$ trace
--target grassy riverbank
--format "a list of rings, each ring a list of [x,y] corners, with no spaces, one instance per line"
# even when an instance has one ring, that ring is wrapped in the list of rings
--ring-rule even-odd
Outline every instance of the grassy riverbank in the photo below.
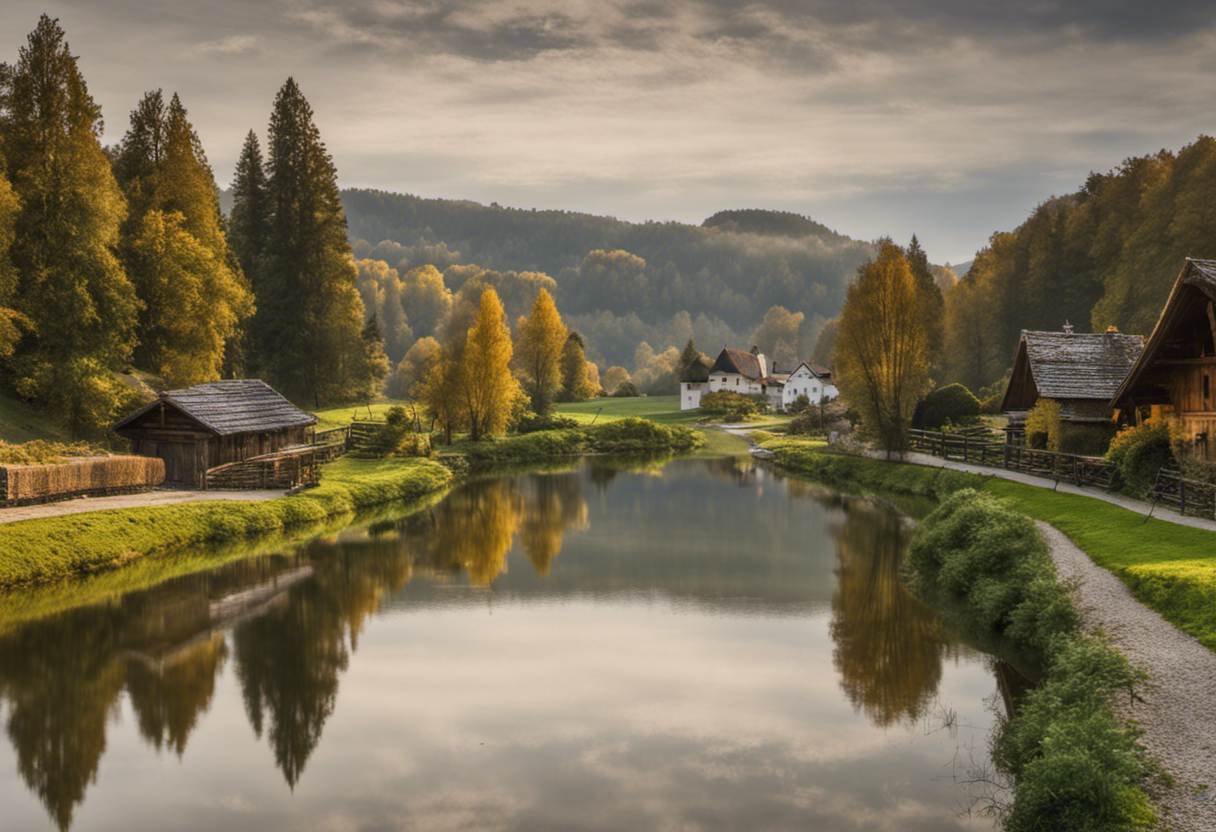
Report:
[[[177,554],[190,547],[212,546],[319,524],[385,503],[408,503],[447,489],[456,479],[450,468],[432,460],[412,458],[370,460],[347,457],[323,467],[321,486],[292,496],[258,502],[212,501],[91,512],[0,524],[0,587],[38,584],[115,569],[155,553]],[[542,432],[478,443],[465,443],[447,451],[466,458],[471,467],[483,469],[499,465],[522,466],[587,454],[683,453],[703,445],[702,435],[685,427],[659,424],[639,419],[624,419],[601,425]]]
[[[259,502],[216,501],[76,514],[17,522],[0,526],[0,586],[38,583],[115,568],[155,552],[177,552],[187,547],[218,543],[278,532],[293,527],[319,523],[364,508],[392,501],[409,502],[446,488],[453,481],[450,470],[430,460],[366,460],[342,459],[325,467],[322,485],[296,495]]]
[[[1144,677],[1103,640],[1082,633],[1070,593],[1062,587],[1046,544],[1032,520],[1003,498],[964,488],[948,496],[918,527],[906,564],[916,592],[961,617],[967,630],[995,637],[1021,656],[1032,656],[1043,676],[1000,727],[993,744],[993,758],[999,769],[1013,778],[1013,803],[1001,812],[1003,828],[1012,832],[1053,829],[1133,831],[1151,829],[1156,818],[1144,787],[1156,770],[1137,741],[1138,731],[1115,715],[1115,700],[1133,693]]]
[[[1128,585],[1137,598],[1209,648],[1216,651],[1216,533],[1144,517],[1127,509],[1090,497],[1063,493],[998,478],[936,468],[863,458],[830,452],[821,444],[789,438],[769,438],[761,444],[774,452],[777,463],[790,471],[843,489],[926,496],[938,501],[963,488],[973,488],[1007,499],[1017,510],[1057,527],[1095,562],[1115,574]]]

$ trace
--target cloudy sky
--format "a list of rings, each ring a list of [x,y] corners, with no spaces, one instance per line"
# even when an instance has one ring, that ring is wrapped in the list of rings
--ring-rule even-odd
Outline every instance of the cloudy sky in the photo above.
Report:
[[[712,0],[504,0],[256,0],[59,0],[6,0],[0,7],[0,56],[9,61],[42,10],[60,18],[107,119],[107,142],[117,139],[139,94],[158,86],[181,93],[224,185],[246,129],[264,130],[273,94],[286,76],[294,74],[312,103],[344,184],[529,207],[568,208],[634,219],[700,220],[723,207],[770,207],[802,212],[857,238],[918,233],[937,262],[967,260],[993,230],[1012,227],[1047,195],[1074,190],[1089,170],[1106,170],[1130,155],[1175,148],[1212,129],[1216,87],[1216,16],[1204,2],[1147,3],[1142,0],[998,0],[764,0],[748,4]]]

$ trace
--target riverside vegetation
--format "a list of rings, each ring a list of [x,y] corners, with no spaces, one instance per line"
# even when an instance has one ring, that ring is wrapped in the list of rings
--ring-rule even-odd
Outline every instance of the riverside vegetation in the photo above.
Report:
[[[993,759],[1000,771],[1013,779],[1013,804],[997,807],[1005,829],[1142,830],[1152,828],[1156,817],[1144,787],[1157,771],[1137,743],[1137,729],[1121,721],[1113,709],[1119,696],[1132,696],[1144,677],[1102,639],[1082,634],[1070,594],[1059,582],[1046,545],[1028,515],[1050,522],[1074,539],[1093,559],[1121,576],[1142,599],[1203,640],[1210,647],[1216,646],[1209,614],[1214,582],[1210,570],[1203,581],[1174,580],[1180,575],[1168,566],[1147,582],[1133,565],[1115,566],[1111,560],[1133,533],[1137,541],[1157,537],[1160,557],[1175,556],[1179,538],[1196,547],[1206,532],[1153,520],[1164,538],[1146,534],[1136,514],[1098,501],[961,472],[878,461],[828,452],[821,443],[772,437],[760,442],[786,470],[845,489],[925,496],[941,503],[920,524],[908,557],[908,575],[917,592],[951,611],[964,627],[984,637],[994,637],[1042,676],[994,738]],[[1201,619],[1194,607],[1206,596],[1209,613]],[[1169,580],[1172,592],[1160,593],[1160,581]],[[1152,571],[1152,555],[1139,569]]]
[[[503,464],[525,465],[587,453],[676,453],[697,449],[704,441],[699,433],[679,425],[663,425],[636,418],[627,418],[598,425],[533,433],[456,446],[448,455],[468,462],[447,466],[428,458],[342,459],[325,466],[321,486],[294,495],[258,502],[207,502],[95,512],[16,522],[0,526],[0,586],[45,582],[114,568],[154,553],[176,552],[186,547],[225,542],[321,522],[388,502],[417,500],[449,488],[456,478],[452,469]]]

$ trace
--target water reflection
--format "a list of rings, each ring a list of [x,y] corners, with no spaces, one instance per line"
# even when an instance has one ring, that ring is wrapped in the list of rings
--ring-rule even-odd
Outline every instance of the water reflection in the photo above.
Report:
[[[808,638],[806,626],[762,623],[827,619],[833,670],[848,701],[878,727],[922,719],[942,682],[944,657],[959,654],[933,614],[906,595],[897,573],[908,533],[899,516],[871,502],[843,500],[734,460],[672,463],[657,477],[654,460],[614,466],[597,462],[577,470],[470,482],[430,509],[312,542],[287,554],[246,560],[125,596],[121,600],[32,622],[0,637],[0,695],[20,777],[60,829],[67,829],[97,774],[125,692],[138,734],[148,746],[188,759],[188,744],[215,703],[218,682],[227,675],[237,686],[247,725],[271,750],[282,779],[293,792],[320,745],[328,722],[341,707],[341,687],[373,618],[393,609],[416,615],[485,603],[488,596],[526,609],[534,601],[583,599],[661,617],[692,605],[707,631],[699,650],[710,656],[732,637],[707,635],[729,622],[767,634],[757,645]],[[637,691],[623,690],[620,705],[644,706],[646,666],[639,666]],[[682,738],[683,754],[698,760],[698,749]],[[256,764],[240,759],[228,761],[235,772]],[[560,664],[568,658],[558,652],[538,659]],[[696,672],[727,670],[712,661]],[[531,629],[528,637],[540,645],[541,630]],[[751,751],[739,760],[755,765]]]

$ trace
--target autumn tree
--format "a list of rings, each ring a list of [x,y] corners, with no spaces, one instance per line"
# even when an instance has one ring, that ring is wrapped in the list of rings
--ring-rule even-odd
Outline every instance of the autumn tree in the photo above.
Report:
[[[4,172],[3,158],[0,156],[0,361],[11,356],[22,333],[28,325],[28,319],[13,307],[16,298],[17,284],[17,273],[10,256],[19,208],[19,202]]]
[[[914,233],[905,251],[905,256],[913,275],[921,300],[919,305],[922,311],[923,320],[922,324],[927,338],[927,356],[931,367],[937,367],[940,363],[944,336],[942,323],[943,319],[944,303],[943,295],[927,255]]]
[[[860,412],[867,431],[888,451],[903,449],[907,427],[916,403],[928,385],[928,337],[925,327],[925,301],[903,251],[889,240],[881,240],[877,258],[860,267],[856,281],[850,286],[839,321],[834,370],[837,385],[846,401]]]
[[[578,332],[570,332],[563,343],[561,358],[561,389],[559,396],[562,401],[584,401],[597,395],[600,389],[598,367],[586,358],[584,341]]]
[[[122,249],[127,270],[142,303],[139,324],[140,342],[135,354],[137,364],[165,378],[171,386],[187,386],[221,377],[227,347],[236,339],[241,323],[253,313],[253,299],[225,237],[214,177],[186,111],[176,93],[166,107],[160,89],[146,94],[134,111],[113,167],[131,208],[124,229]]]
[[[801,312],[793,312],[782,306],[773,306],[766,313],[760,325],[753,336],[755,343],[769,359],[770,370],[777,366],[790,370],[794,369],[801,359],[801,336],[805,315]]]
[[[381,383],[383,364],[372,359],[362,336],[366,313],[355,285],[356,269],[346,232],[346,222],[339,195],[334,164],[314,122],[312,110],[293,78],[289,78],[277,94],[270,123],[267,192],[271,220],[264,273],[260,276],[254,330],[255,360],[290,398],[312,402],[352,400],[370,395]]]
[[[813,350],[811,354],[811,360],[817,364],[827,367],[831,367],[838,333],[838,320],[834,319],[825,322],[820,330]]]
[[[609,395],[613,395],[621,385],[630,382],[631,379],[629,371],[624,367],[620,366],[611,366],[606,369],[603,374],[603,388]]]
[[[550,293],[542,287],[537,295],[530,314],[519,319],[517,328],[518,334],[514,356],[514,360],[522,385],[530,400],[532,409],[539,414],[550,413],[563,381],[563,355],[568,333]]]
[[[410,323],[416,336],[436,335],[441,323],[447,315],[452,305],[453,294],[445,284],[444,275],[432,265],[425,265],[408,270],[401,276],[402,288],[402,303],[409,317]]]
[[[502,304],[494,289],[486,288],[481,294],[477,313],[467,333],[465,350],[459,365],[463,397],[471,439],[476,442],[486,436],[500,435],[505,431],[518,387],[510,369],[513,348]]]
[[[376,315],[383,334],[385,351],[390,361],[395,364],[400,362],[413,340],[414,335],[405,310],[403,284],[396,270],[379,260],[361,259],[356,262],[357,272],[356,284],[367,313]]]
[[[30,331],[18,344],[10,362],[19,394],[38,401],[76,433],[97,429],[111,420],[124,392],[111,373],[124,366],[131,354],[139,302],[115,252],[127,207],[99,142],[101,112],[89,91],[57,21],[44,14],[20,51],[15,65],[0,67],[0,143],[5,157],[7,177],[18,201],[9,258],[16,277],[12,308],[27,318]]]

